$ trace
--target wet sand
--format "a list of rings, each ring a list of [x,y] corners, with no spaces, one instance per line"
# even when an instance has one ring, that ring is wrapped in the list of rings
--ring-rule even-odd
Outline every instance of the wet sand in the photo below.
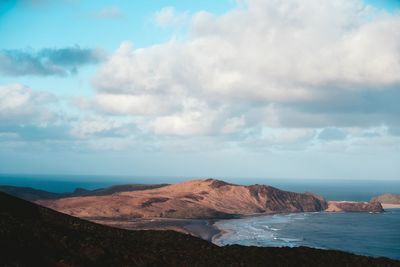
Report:
[[[214,225],[215,220],[189,219],[175,219],[165,218],[143,219],[120,220],[116,219],[101,219],[85,218],[97,223],[102,224],[114,227],[119,228],[131,230],[172,230],[196,236],[208,241],[212,241],[213,237],[218,235],[222,232]]]

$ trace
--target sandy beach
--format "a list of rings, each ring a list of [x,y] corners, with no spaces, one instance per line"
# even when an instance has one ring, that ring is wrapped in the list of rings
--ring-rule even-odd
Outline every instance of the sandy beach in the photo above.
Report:
[[[383,203],[381,204],[384,209],[387,209],[400,208],[400,204],[385,204]]]
[[[214,224],[215,220],[191,219],[181,219],[159,218],[154,218],[150,219],[139,219],[125,220],[103,219],[89,219],[96,223],[108,225],[113,227],[131,230],[172,230],[196,236],[208,241],[212,241],[213,237],[222,233]]]

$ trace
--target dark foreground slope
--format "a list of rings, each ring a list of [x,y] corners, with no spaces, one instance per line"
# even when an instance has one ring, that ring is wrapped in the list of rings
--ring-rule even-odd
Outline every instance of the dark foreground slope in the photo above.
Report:
[[[206,241],[191,236],[169,231],[132,231],[117,229],[93,223],[63,214],[5,194],[0,192],[0,266],[7,266],[400,266],[400,262],[382,258],[370,258],[337,251],[327,251],[308,248],[263,248],[238,246],[218,247]]]

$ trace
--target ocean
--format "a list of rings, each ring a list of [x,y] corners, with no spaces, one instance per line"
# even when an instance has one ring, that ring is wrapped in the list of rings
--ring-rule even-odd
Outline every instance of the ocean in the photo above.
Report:
[[[238,244],[249,246],[271,246],[276,247],[287,246],[291,247],[298,246],[305,246],[324,249],[329,249],[340,250],[368,256],[383,256],[400,260],[400,209],[389,209],[382,213],[329,213],[325,212],[272,215],[218,221],[214,224],[226,233],[214,239],[213,242],[218,245]]]

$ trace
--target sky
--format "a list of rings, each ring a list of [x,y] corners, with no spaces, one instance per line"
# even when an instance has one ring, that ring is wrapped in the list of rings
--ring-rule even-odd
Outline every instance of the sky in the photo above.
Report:
[[[305,179],[365,179],[400,180],[400,0],[290,0],[152,1],[6,0],[0,3],[0,173],[215,177],[263,177]]]

